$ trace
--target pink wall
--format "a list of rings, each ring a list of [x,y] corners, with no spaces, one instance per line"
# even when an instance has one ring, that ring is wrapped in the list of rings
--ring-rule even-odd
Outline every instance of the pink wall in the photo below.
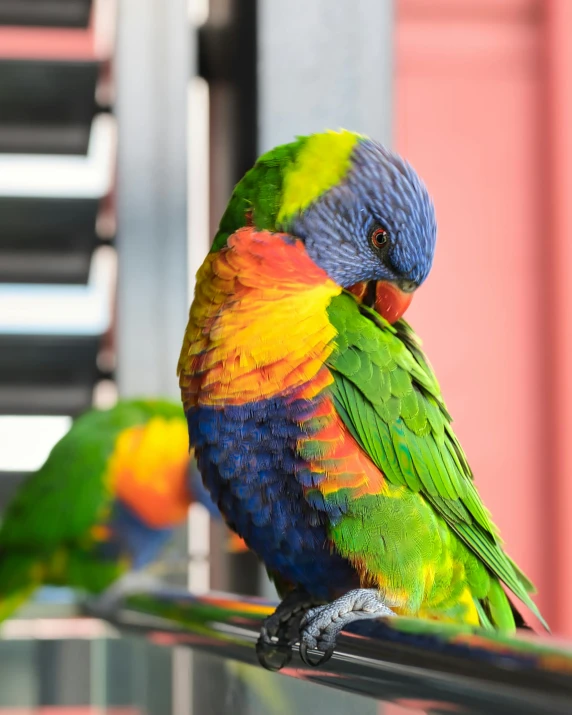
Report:
[[[549,205],[547,188],[554,172],[549,162],[547,106],[550,98],[552,73],[546,51],[554,41],[564,45],[572,20],[562,24],[559,37],[546,42],[550,19],[546,1],[532,0],[398,0],[396,54],[396,146],[422,174],[435,200],[439,227],[437,256],[431,277],[414,300],[408,316],[422,339],[439,377],[456,428],[473,467],[479,488],[501,530],[510,553],[528,571],[541,590],[537,600],[552,625],[572,635],[572,579],[568,584],[568,601],[556,598],[556,590],[564,588],[560,574],[572,574],[572,498],[572,453],[568,465],[569,479],[564,479],[564,464],[556,465],[559,449],[554,440],[554,410],[567,410],[560,423],[572,427],[572,389],[565,398],[563,382],[555,379],[555,354],[564,355],[550,328],[555,312],[553,256],[560,235],[572,235],[570,208],[562,209],[572,195],[571,168],[566,172],[568,194],[559,194],[559,205]],[[572,136],[572,116],[567,115],[549,129],[564,132],[569,143]],[[557,502],[568,516],[565,534],[557,516]],[[568,16],[572,8],[570,0],[551,0],[552,7],[567,7]],[[559,209],[562,223],[556,235],[551,217]],[[565,77],[572,69],[561,56],[561,74]],[[572,259],[563,253],[560,268],[572,266]]]

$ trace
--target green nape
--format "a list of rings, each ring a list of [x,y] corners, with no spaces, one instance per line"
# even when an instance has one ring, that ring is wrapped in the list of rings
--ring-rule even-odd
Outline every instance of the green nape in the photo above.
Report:
[[[351,153],[361,135],[345,130],[331,131],[296,138],[294,142],[278,146],[261,156],[235,187],[226,210],[222,218],[210,252],[216,252],[225,246],[229,236],[239,229],[250,223],[260,230],[287,230],[289,221],[297,214],[340,181],[349,170]]]

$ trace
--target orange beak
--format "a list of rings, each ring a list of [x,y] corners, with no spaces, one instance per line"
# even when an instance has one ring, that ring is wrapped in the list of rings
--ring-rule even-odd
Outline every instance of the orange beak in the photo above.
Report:
[[[358,283],[349,289],[360,301],[372,308],[391,324],[395,323],[400,318],[401,318],[411,303],[413,296],[413,292],[406,292],[401,290],[398,286],[393,283],[382,281],[375,282],[371,281]]]
[[[374,305],[374,309],[391,324],[394,323],[401,318],[411,303],[413,296],[413,292],[405,292],[401,290],[393,283],[378,281],[376,287],[376,296]]]

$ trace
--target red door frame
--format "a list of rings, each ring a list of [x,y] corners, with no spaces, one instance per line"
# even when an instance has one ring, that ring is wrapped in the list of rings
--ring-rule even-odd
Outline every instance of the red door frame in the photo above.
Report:
[[[551,548],[547,555],[553,576],[549,584],[554,590],[554,628],[568,636],[572,635],[572,275],[572,44],[569,39],[572,26],[572,3],[568,0],[545,0],[546,97],[547,121],[546,143],[547,163],[547,226],[550,237],[550,314],[552,318],[548,339],[551,346],[549,372],[551,379],[551,412],[548,417],[551,426],[552,478],[547,485],[553,497],[550,503],[551,514],[554,518]]]

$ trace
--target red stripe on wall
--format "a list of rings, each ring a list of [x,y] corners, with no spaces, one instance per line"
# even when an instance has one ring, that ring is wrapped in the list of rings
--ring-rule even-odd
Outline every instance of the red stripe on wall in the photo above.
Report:
[[[95,55],[93,30],[61,29],[27,28],[0,27],[0,58],[7,59],[83,60],[84,61],[96,59]]]
[[[551,542],[545,556],[550,566],[550,588],[555,600],[555,628],[568,636],[572,636],[572,72],[572,44],[569,39],[572,26],[572,2],[568,0],[545,0],[546,32],[545,36],[547,81],[546,104],[547,126],[545,147],[548,160],[548,214],[546,226],[547,245],[550,249],[550,332],[545,338],[551,347],[549,371],[552,393],[547,417],[551,430],[552,440],[549,464],[554,469],[554,474],[547,475],[545,488],[551,495]]]
[[[0,708],[0,715],[143,715],[142,711],[136,708],[91,707],[65,706],[50,706],[51,707],[15,708]]]

